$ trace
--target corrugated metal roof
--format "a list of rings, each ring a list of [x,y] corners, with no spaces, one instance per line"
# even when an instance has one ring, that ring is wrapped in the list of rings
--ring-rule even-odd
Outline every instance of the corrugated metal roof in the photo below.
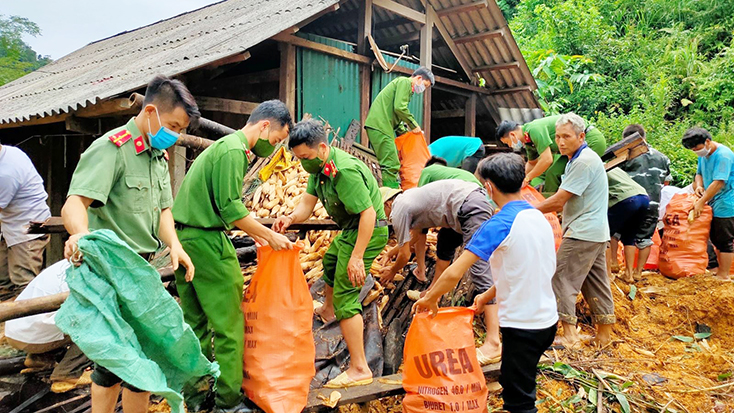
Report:
[[[0,123],[20,122],[34,116],[43,117],[76,110],[104,99],[126,93],[144,86],[156,73],[171,76],[198,68],[214,61],[238,54],[263,41],[335,4],[339,0],[227,0],[215,4],[90,44],[44,67],[0,88]]]
[[[538,88],[530,71],[495,0],[486,0],[486,5],[448,14],[440,11],[478,2],[476,0],[428,0],[452,39],[502,30],[503,35],[457,43],[457,48],[468,65],[473,69],[517,62],[513,67],[484,69],[477,73],[486,80],[487,89],[500,92],[483,98],[490,109],[490,114],[495,120],[512,118],[518,121],[526,122],[543,115],[533,91]],[[373,7],[373,31],[377,44],[384,50],[395,49],[398,44],[407,43],[417,45],[419,39],[414,35],[420,31],[421,25],[407,20],[379,7]],[[356,17],[360,0],[349,0],[342,3],[340,9],[315,22],[310,26],[316,33],[326,36],[343,38],[356,42],[357,22]],[[434,29],[433,64],[457,70],[458,77],[476,84],[476,78],[467,79],[451,50],[444,45],[441,36]],[[424,11],[423,0],[393,0],[416,11]],[[392,47],[381,42],[394,41]],[[329,19],[327,24],[322,24],[322,19]],[[418,53],[417,49],[411,48],[411,52]]]

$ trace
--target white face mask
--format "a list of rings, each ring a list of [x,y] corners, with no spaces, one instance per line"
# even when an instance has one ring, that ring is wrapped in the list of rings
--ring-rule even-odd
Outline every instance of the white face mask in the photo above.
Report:
[[[709,154],[709,150],[705,148],[702,148],[704,149],[694,151],[698,157],[707,157]]]
[[[421,94],[425,91],[426,88],[422,81],[414,85],[413,89],[414,93]]]

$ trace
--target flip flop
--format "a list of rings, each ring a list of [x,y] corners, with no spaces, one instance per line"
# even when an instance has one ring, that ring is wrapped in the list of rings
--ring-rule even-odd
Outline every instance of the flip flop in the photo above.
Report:
[[[343,372],[323,386],[324,388],[335,389],[354,387],[368,385],[373,382],[373,378],[366,379],[360,380],[354,380],[348,377],[347,372]]]
[[[91,376],[92,372],[93,371],[89,370],[84,372],[80,378],[76,379],[72,378],[70,379],[54,381],[52,382],[51,391],[54,393],[64,393],[77,388],[92,385]]]
[[[484,366],[497,363],[501,361],[501,355],[491,358],[487,356],[486,357],[478,347],[476,350],[478,360],[480,364],[480,366]]]

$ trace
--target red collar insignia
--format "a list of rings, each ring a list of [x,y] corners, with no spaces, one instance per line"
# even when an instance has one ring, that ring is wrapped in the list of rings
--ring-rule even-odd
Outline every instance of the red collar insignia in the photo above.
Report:
[[[119,132],[114,134],[109,137],[109,140],[118,147],[120,147],[129,140],[130,140],[132,136],[131,136],[130,132],[126,130],[123,130]]]
[[[134,142],[136,154],[140,154],[142,152],[146,149],[144,141],[142,136],[140,136],[136,138],[135,137]]]
[[[524,136],[524,143],[527,144],[533,144],[533,143],[529,135],[529,133],[525,133]]]
[[[333,160],[330,160],[329,162],[324,165],[323,171],[324,175],[325,175],[331,178],[335,178],[338,172],[338,170]]]

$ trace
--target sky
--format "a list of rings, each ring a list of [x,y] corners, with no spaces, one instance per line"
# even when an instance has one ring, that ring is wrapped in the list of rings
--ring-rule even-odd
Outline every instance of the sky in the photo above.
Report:
[[[43,0],[0,0],[0,15],[6,16],[15,15],[27,18],[39,25],[42,34],[36,37],[25,36],[24,41],[40,55],[47,55],[54,59],[58,59],[94,41],[102,39],[184,13],[217,2],[217,0]]]

